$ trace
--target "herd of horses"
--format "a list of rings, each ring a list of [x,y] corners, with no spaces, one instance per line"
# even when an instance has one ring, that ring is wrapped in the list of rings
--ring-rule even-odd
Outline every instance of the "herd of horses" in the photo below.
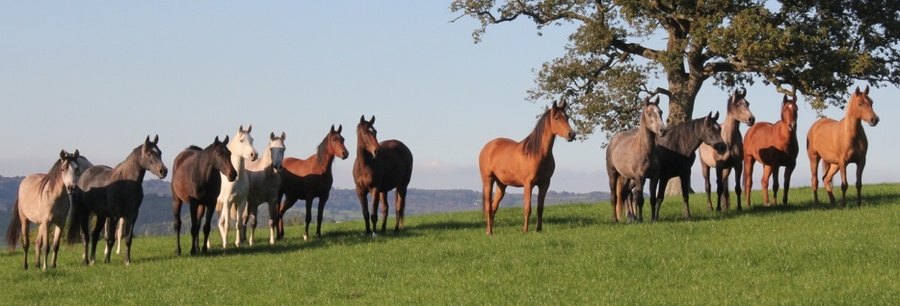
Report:
[[[762,185],[764,205],[778,204],[779,168],[785,167],[783,204],[787,205],[790,180],[798,153],[796,100],[785,96],[781,105],[781,120],[774,123],[758,122],[750,111],[745,89],[738,89],[728,98],[724,123],[718,124],[719,111],[667,128],[657,98],[643,100],[638,128],[615,134],[605,151],[613,221],[621,221],[624,208],[628,223],[643,220],[643,186],[648,179],[652,220],[657,220],[668,180],[680,177],[685,219],[691,217],[688,198],[691,169],[699,151],[708,207],[712,211],[710,169],[715,169],[716,210],[729,209],[728,177],[734,169],[737,210],[742,210],[741,190],[751,191],[753,167],[757,162],[763,165]],[[226,249],[231,223],[235,228],[234,244],[253,243],[258,205],[268,203],[270,244],[284,237],[283,214],[299,200],[306,201],[306,228],[302,239],[308,239],[313,199],[318,199],[316,238],[321,236],[322,215],[333,183],[332,165],[335,158],[349,158],[341,130],[332,126],[313,154],[305,159],[284,156],[286,135],[272,133],[261,158],[253,145],[252,126],[240,126],[234,137],[217,138],[207,147],[190,146],[175,156],[171,180],[176,254],[181,254],[181,205],[188,203],[191,222],[191,255],[208,251],[212,216],[218,210],[222,247]],[[162,161],[157,136],[148,137],[117,166],[94,165],[78,152],[62,152],[47,174],[34,174],[25,178],[20,185],[6,239],[9,249],[13,251],[20,239],[25,253],[23,267],[28,269],[29,229],[31,223],[38,225],[35,247],[36,263],[43,269],[55,266],[61,235],[69,217],[72,221],[67,237],[70,242],[83,241],[83,264],[93,264],[101,232],[105,232],[105,260],[108,264],[115,241],[122,238],[126,247],[124,262],[129,265],[134,226],[143,197],[142,182],[147,171],[163,180],[169,171]],[[554,102],[539,118],[533,130],[521,141],[498,137],[488,142],[479,153],[479,166],[483,187],[483,208],[488,236],[493,232],[494,217],[508,186],[524,188],[524,232],[528,232],[533,188],[537,187],[537,231],[541,231],[544,203],[556,164],[552,151],[556,136],[571,142],[577,137],[569,122],[568,104]],[[395,232],[402,230],[406,196],[413,168],[413,153],[399,140],[378,141],[374,115],[367,121],[363,115],[357,126],[357,152],[352,172],[365,223],[365,234],[376,236],[379,206],[382,214],[381,233],[387,232],[388,192],[395,189]],[[847,164],[856,163],[857,206],[861,205],[861,180],[868,144],[861,122],[874,126],[880,121],[873,110],[868,87],[861,91],[857,86],[846,106],[846,117],[838,121],[822,117],[809,128],[806,146],[810,164],[815,205],[819,205],[817,176],[820,163],[824,174],[822,178],[831,203],[835,205],[831,178],[841,172],[842,207],[846,205]],[[768,178],[773,177],[773,201],[768,200]],[[750,126],[743,138],[738,127],[741,123]],[[744,203],[750,207],[750,193],[745,192]],[[90,220],[93,215],[96,221],[91,231]]]

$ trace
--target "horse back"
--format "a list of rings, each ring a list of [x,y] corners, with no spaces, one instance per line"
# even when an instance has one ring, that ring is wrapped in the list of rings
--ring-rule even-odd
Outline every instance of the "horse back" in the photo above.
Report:
[[[480,171],[483,178],[495,177],[501,184],[517,187],[522,187],[525,180],[533,179],[537,171],[537,167],[528,167],[525,163],[526,160],[523,147],[521,143],[508,138],[495,138],[487,143],[483,148],[479,156],[479,161]]]
[[[826,162],[834,164],[859,162],[864,160],[867,152],[868,144],[867,137],[860,123],[856,125],[855,134],[845,130],[844,123],[830,118],[821,118],[815,122],[810,128],[807,134],[807,150],[810,155],[817,154]]]
[[[32,174],[23,179],[19,186],[16,201],[18,205],[19,214],[25,217],[26,219],[38,224],[42,223],[43,217],[49,214],[52,203],[46,203],[43,199],[41,187],[43,179],[47,176],[43,173]]]
[[[628,178],[644,177],[650,169],[651,165],[651,152],[640,152],[639,136],[636,129],[618,133],[610,140],[606,152],[607,171],[610,175],[617,173]]]
[[[316,164],[316,154],[305,160],[291,157],[285,157],[282,162],[282,171],[280,171],[281,187],[283,193],[292,195],[299,199],[305,200],[326,195],[329,193],[333,183],[333,176],[330,169],[317,169]]]
[[[199,163],[201,151],[196,147],[192,146],[177,155],[173,164],[172,186],[172,196],[183,201],[196,201],[206,204],[215,205],[216,198],[219,193],[221,185],[221,179],[218,171],[211,171],[206,175],[202,174]]]

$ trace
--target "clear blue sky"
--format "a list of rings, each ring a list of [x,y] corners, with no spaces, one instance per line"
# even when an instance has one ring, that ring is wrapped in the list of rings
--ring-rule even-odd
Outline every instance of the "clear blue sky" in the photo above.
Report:
[[[525,138],[545,104],[525,102],[526,89],[534,87],[534,72],[543,63],[562,55],[566,37],[573,28],[546,28],[541,37],[527,20],[490,27],[482,43],[474,44],[471,33],[478,23],[467,17],[449,24],[454,17],[445,1],[409,1],[389,3],[375,1],[311,2],[128,2],[10,1],[0,11],[0,126],[3,149],[0,153],[0,176],[15,176],[46,171],[62,149],[78,149],[95,163],[115,166],[148,135],[159,134],[164,160],[170,168],[175,155],[190,144],[206,146],[217,136],[233,135],[239,125],[252,125],[256,149],[264,149],[270,132],[286,132],[287,156],[307,158],[332,125],[342,124],[351,157],[334,163],[337,188],[352,188],[352,167],[356,143],[354,127],[361,115],[375,115],[380,140],[400,139],[410,147],[415,157],[412,188],[481,190],[476,156],[485,142],[497,137]],[[550,190],[579,192],[607,191],[602,132],[598,131],[589,141],[556,144],[557,169]],[[896,182],[900,166],[891,160],[899,146],[889,134],[898,131],[897,87],[891,86],[871,91],[881,122],[876,128],[865,127],[871,141],[864,182]],[[781,97],[772,88],[759,85],[748,88],[748,98],[758,121],[777,122]],[[724,111],[727,93],[707,82],[698,99],[695,117],[710,111]],[[801,151],[793,181],[795,186],[809,186],[808,159]],[[799,125],[801,144],[816,114],[805,104],[801,104]],[[695,166],[693,188],[701,190],[699,166]],[[839,119],[844,112],[831,108],[825,114]],[[665,86],[661,80],[651,86]]]

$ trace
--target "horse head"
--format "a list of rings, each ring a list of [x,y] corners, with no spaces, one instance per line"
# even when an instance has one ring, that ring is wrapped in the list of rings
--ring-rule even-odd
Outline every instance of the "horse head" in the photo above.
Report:
[[[227,135],[222,142],[219,139],[217,135],[214,141],[209,148],[212,152],[213,158],[213,168],[219,171],[219,172],[227,177],[229,182],[233,182],[237,176],[237,171],[234,167],[231,161],[231,152],[228,147],[229,139]]]
[[[792,99],[789,98],[788,95],[784,95],[782,105],[781,116],[781,120],[788,125],[789,131],[794,132],[796,131],[798,108],[796,101],[796,96]]]
[[[242,157],[249,160],[254,161],[258,158],[258,153],[253,145],[253,138],[250,134],[252,129],[252,125],[248,126],[248,130],[243,129],[242,125],[241,125],[233,138],[231,143],[228,145],[228,149],[234,154],[236,154]]]
[[[373,157],[377,156],[379,144],[377,138],[377,131],[374,127],[375,118],[374,114],[369,121],[364,120],[364,115],[360,117],[360,121],[357,127],[357,134],[358,138],[357,143],[358,148],[369,152]]]
[[[329,133],[326,140],[328,142],[327,149],[328,154],[344,159],[349,158],[349,152],[344,144],[345,140],[341,133],[342,129],[342,125],[338,126],[336,131],[333,124]],[[374,121],[374,115],[373,118]]]
[[[750,103],[745,99],[746,95],[746,89],[742,87],[741,89],[736,89],[727,106],[728,116],[731,116],[740,122],[748,125],[746,126],[752,126],[755,122],[755,117],[752,113],[749,108]]]
[[[164,179],[167,175],[168,171],[161,158],[161,151],[158,146],[158,135],[155,135],[154,139],[151,141],[148,135],[141,147],[141,154],[139,160],[141,167],[150,171],[154,174],[158,176],[159,179]]]
[[[873,108],[873,102],[869,96],[869,86],[867,85],[864,91],[860,91],[860,87],[857,87],[850,100],[848,103],[847,117],[858,118],[866,122],[871,126],[876,126],[880,120]]]
[[[551,130],[551,132],[560,137],[565,138],[569,143],[575,139],[576,135],[569,122],[569,117],[567,113],[568,104],[564,101],[560,105],[555,101],[549,110],[550,118],[549,122]]]
[[[662,118],[662,111],[659,107],[659,97],[657,96],[655,100],[651,102],[649,98],[645,99],[642,111],[641,120],[641,124],[652,132],[660,137],[665,136],[667,130],[663,119]]]
[[[60,167],[62,182],[66,189],[66,191],[69,195],[73,194],[77,186],[78,179],[81,172],[79,169],[78,159],[80,155],[79,151],[76,149],[73,153],[69,153],[64,150],[61,150],[60,155],[59,167]]]
[[[712,112],[702,119],[701,131],[699,131],[699,135],[702,142],[712,147],[719,154],[724,154],[727,149],[727,147],[721,136],[721,127],[717,122],[720,113],[717,111],[714,116]]]
[[[283,131],[280,137],[275,136],[273,131],[270,135],[270,140],[267,148],[269,151],[272,163],[272,167],[277,170],[281,170],[284,156],[284,152],[286,148],[284,142],[286,135]]]

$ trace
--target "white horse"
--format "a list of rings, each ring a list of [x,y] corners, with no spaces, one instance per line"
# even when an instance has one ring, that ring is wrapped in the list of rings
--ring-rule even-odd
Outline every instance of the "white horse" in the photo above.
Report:
[[[242,124],[233,138],[227,145],[231,153],[231,161],[237,173],[237,177],[231,183],[223,174],[221,187],[217,202],[217,208],[220,212],[218,225],[220,234],[222,238],[222,246],[226,249],[227,241],[227,235],[232,217],[236,226],[235,239],[235,246],[240,246],[243,239],[241,235],[243,225],[234,213],[237,211],[243,211],[247,203],[247,197],[250,185],[245,170],[245,159],[255,161],[259,155],[253,146],[253,139],[250,134],[253,125],[248,126],[248,130],[243,130]]]
[[[254,234],[257,223],[257,218],[258,206],[263,203],[268,204],[270,218],[268,223],[270,231],[270,235],[269,244],[275,245],[276,231],[274,220],[279,202],[279,193],[281,185],[281,176],[279,172],[281,171],[285,148],[284,141],[286,136],[284,132],[277,138],[274,133],[270,133],[270,140],[266,150],[262,158],[252,162],[248,162],[246,166],[247,176],[250,186],[247,198],[248,204],[241,215],[243,223],[243,228],[245,232],[249,221],[250,233],[248,242],[252,247],[254,240]]]

